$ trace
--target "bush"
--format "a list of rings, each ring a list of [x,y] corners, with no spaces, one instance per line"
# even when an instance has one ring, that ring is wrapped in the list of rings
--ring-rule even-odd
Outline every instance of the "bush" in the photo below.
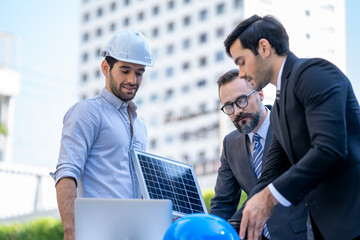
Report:
[[[60,219],[48,218],[41,218],[29,222],[21,223],[16,223],[5,225],[0,225],[0,240],[50,240],[48,239],[55,240],[63,240],[63,233],[62,224]]]
[[[62,224],[60,219],[50,218],[40,218],[35,220],[23,223],[16,223],[4,225],[0,225],[0,240],[63,240],[63,231]],[[208,212],[209,211],[211,199],[213,198],[215,193],[213,189],[209,189],[202,192],[203,196]],[[243,202],[246,200],[247,196],[245,192],[242,192],[241,199],[238,208],[242,206]]]
[[[206,206],[209,213],[211,199],[214,197],[215,193],[216,192],[212,189],[206,189],[208,190],[204,190],[202,193],[204,200]],[[242,190],[241,196],[240,203],[239,201],[238,210],[241,207],[246,200],[247,198],[247,194],[243,191]]]

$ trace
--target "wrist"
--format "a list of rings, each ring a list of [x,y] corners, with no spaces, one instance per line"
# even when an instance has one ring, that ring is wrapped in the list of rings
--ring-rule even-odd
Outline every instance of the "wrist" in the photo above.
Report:
[[[265,190],[266,195],[269,200],[273,205],[274,206],[278,204],[278,202],[276,198],[275,198],[267,186],[264,190]]]

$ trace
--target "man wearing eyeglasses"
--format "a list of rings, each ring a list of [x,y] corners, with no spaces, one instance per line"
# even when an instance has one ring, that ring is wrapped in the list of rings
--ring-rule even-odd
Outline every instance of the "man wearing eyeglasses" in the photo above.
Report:
[[[272,131],[270,125],[270,106],[264,106],[262,102],[264,96],[262,91],[255,91],[249,82],[238,77],[239,72],[236,68],[223,74],[218,80],[219,96],[222,105],[221,109],[231,120],[237,129],[228,134],[224,139],[223,144],[223,151],[220,159],[221,163],[218,173],[215,189],[215,195],[211,202],[210,213],[228,220],[235,214],[240,198],[242,189],[247,195],[252,189],[261,175],[261,171],[266,161],[265,157],[269,149],[272,138]],[[300,204],[296,207],[286,208],[280,205],[276,207],[274,213],[265,226],[263,233],[263,238],[275,240],[278,239],[306,239],[306,227],[307,211],[304,204]],[[235,223],[230,220],[234,227],[238,227],[239,223]]]

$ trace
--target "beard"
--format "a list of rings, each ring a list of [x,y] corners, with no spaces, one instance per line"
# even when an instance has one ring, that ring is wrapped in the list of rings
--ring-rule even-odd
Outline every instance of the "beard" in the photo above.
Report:
[[[117,97],[123,101],[128,101],[132,100],[135,96],[139,87],[139,84],[123,83],[125,82],[120,83],[120,86],[118,87],[116,82],[114,79],[112,74],[110,72],[110,88],[113,94]],[[131,94],[124,92],[122,90],[124,87],[135,88],[135,92]]]
[[[257,84],[253,86],[256,91],[259,91],[263,89],[266,85],[270,83],[272,78],[274,74],[274,71],[270,65],[266,61],[262,59],[260,55],[257,55],[256,58],[256,70],[255,75],[253,81]],[[249,78],[251,77],[246,77]]]
[[[259,107],[259,109],[257,112],[251,113],[243,113],[245,112],[238,114],[233,122],[235,126],[239,132],[244,134],[248,134],[254,130],[256,128],[260,121],[262,114],[263,109],[262,108],[260,105],[260,100],[258,96],[257,97],[257,103]],[[248,117],[251,119],[250,122],[246,122],[246,120],[245,119],[240,122],[240,125],[238,120]]]

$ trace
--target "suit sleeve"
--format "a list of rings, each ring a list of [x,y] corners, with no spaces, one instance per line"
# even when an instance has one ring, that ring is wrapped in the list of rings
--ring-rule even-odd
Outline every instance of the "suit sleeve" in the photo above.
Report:
[[[297,123],[297,126],[291,121],[289,129],[293,146],[299,159],[283,174],[273,182],[276,189],[288,200],[295,205],[305,197],[312,189],[316,188],[319,184],[342,168],[344,162],[347,154],[346,110],[347,88],[347,79],[335,66],[323,60],[316,60],[308,61],[295,77],[296,81],[292,88],[286,89],[292,93],[286,93],[294,96],[291,102],[286,102],[286,106],[300,106],[299,110],[303,110],[305,115],[305,123]],[[300,149],[296,143],[298,139],[305,141],[309,141],[306,149]],[[305,124],[304,131],[294,129]],[[287,116],[289,120],[292,116]],[[295,136],[299,133],[299,137]]]
[[[221,164],[220,169],[219,167],[217,179],[215,187],[215,195],[211,202],[210,209],[210,213],[218,216],[226,220],[227,220],[235,213],[240,199],[241,193],[241,189],[231,169],[227,158],[226,147],[226,137],[223,144],[223,149],[220,160]]]
[[[230,218],[240,220],[242,217],[242,211],[245,206],[247,201],[248,200],[257,193],[259,192],[272,182],[284,172],[288,170],[291,166],[290,162],[289,162],[283,149],[279,143],[275,135],[274,134],[272,141],[271,146],[267,155],[266,160],[262,174],[260,178],[254,187],[248,195],[248,197],[246,201],[243,206]]]

